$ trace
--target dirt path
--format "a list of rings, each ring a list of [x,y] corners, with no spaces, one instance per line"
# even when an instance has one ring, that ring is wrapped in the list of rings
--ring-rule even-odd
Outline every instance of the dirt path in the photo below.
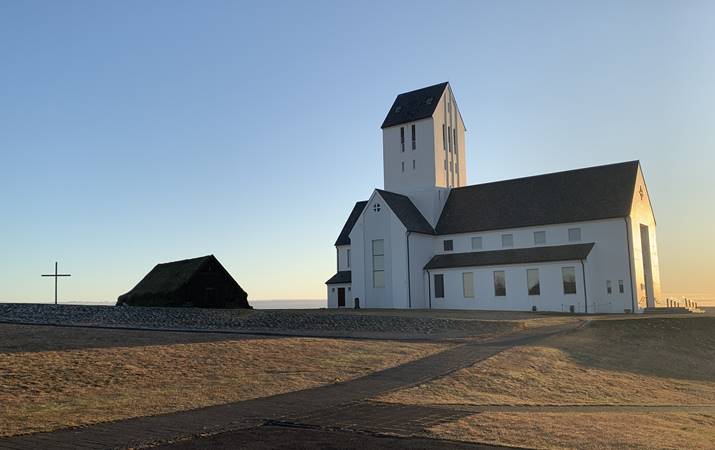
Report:
[[[473,411],[433,407],[380,404],[367,400],[380,394],[426,382],[449,374],[514,346],[531,344],[543,338],[575,329],[579,324],[572,323],[548,327],[529,329],[519,333],[487,342],[481,341],[468,342],[422,359],[347,382],[269,397],[156,416],[145,417],[52,432],[13,437],[0,440],[0,449],[75,448],[134,448],[166,443],[181,448],[206,448],[205,436],[223,433],[241,433],[267,426],[282,428],[314,429],[339,432],[356,432],[364,436],[395,435],[412,436],[430,427],[471,415]],[[425,448],[441,448],[436,440],[434,446]]]

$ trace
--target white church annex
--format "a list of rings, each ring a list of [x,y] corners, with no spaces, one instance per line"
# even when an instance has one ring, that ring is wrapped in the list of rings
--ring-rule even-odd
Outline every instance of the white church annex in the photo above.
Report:
[[[404,308],[429,308],[606,313],[642,312],[647,306],[654,306],[661,295],[656,237],[656,223],[639,161],[621,163],[476,185],[467,185],[465,127],[449,83],[443,83],[398,95],[383,122],[384,190],[376,189],[368,199],[355,204],[335,244],[337,251],[337,273],[327,281],[329,307]]]

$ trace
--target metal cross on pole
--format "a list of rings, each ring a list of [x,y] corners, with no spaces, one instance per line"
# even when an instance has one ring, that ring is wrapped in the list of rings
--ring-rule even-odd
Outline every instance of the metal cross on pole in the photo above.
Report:
[[[53,274],[43,274],[40,276],[45,277],[54,277],[55,281],[55,293],[54,302],[56,306],[58,303],[58,297],[57,293],[58,291],[57,287],[58,283],[57,282],[59,277],[69,277],[72,275],[68,274],[58,274],[58,264],[59,263],[55,262],[55,273]]]

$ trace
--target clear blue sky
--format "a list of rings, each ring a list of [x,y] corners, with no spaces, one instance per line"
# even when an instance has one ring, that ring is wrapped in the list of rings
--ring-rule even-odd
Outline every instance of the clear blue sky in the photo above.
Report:
[[[40,278],[56,261],[74,277],[61,281],[60,297],[76,300],[111,300],[130,289],[155,263],[214,253],[254,299],[324,298],[324,282],[335,270],[334,240],[353,202],[367,198],[374,187],[382,187],[381,122],[397,93],[450,80],[467,126],[468,179],[475,183],[640,158],[657,214],[663,291],[715,297],[712,224],[715,219],[715,1],[673,1],[541,1],[389,2],[87,1],[0,1],[0,300],[46,301],[52,297],[52,280]]]

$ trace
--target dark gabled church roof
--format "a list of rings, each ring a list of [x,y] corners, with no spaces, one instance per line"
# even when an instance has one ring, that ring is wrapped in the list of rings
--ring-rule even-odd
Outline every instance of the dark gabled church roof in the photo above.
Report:
[[[595,244],[593,243],[525,248],[503,250],[462,253],[444,254],[435,255],[425,266],[425,270],[460,267],[470,267],[538,263],[549,262],[582,260],[586,258]]]
[[[407,196],[387,191],[377,189],[377,191],[396,215],[408,231],[426,234],[434,234],[434,230],[432,227],[413,203]]]
[[[448,83],[444,82],[439,84],[400,94],[396,98],[385,119],[381,127],[383,129],[389,127],[426,118],[432,116],[441,97]]]
[[[638,160],[621,163],[469,186],[452,189],[444,207],[436,228],[437,234],[448,234],[585,221],[629,216],[639,164]]]
[[[368,201],[360,201],[355,204],[334,245],[336,246],[345,245],[350,245],[350,240],[349,235],[355,223],[359,217],[366,205]]]
[[[351,283],[351,271],[339,271],[328,280],[327,280],[325,284],[342,284]]]

